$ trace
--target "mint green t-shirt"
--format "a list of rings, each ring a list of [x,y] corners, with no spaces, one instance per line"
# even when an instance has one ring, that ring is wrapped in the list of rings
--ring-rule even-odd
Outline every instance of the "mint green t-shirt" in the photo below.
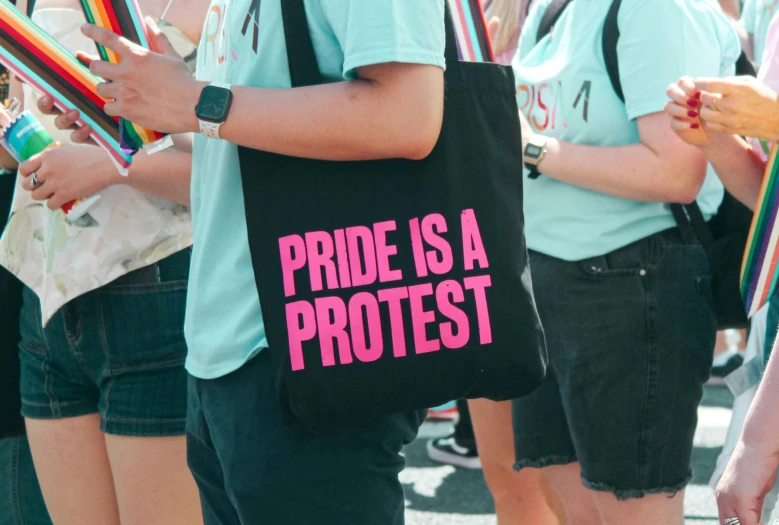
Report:
[[[222,140],[211,140],[197,135],[194,146],[191,195],[194,231],[194,244],[187,305],[185,331],[189,352],[186,369],[194,376],[207,379],[223,376],[239,368],[267,345],[263,320],[249,249],[237,146]],[[321,72],[327,81],[336,82],[352,77],[355,69],[368,65],[393,62],[426,64],[444,67],[444,0],[304,0],[315,50]],[[197,76],[199,80],[262,88],[290,88],[290,83],[280,5],[280,0],[214,0],[208,13],[198,53]],[[257,122],[256,126],[273,126],[271,122]],[[322,133],[339,133],[336,128]]]
[[[602,43],[603,25],[612,0],[574,0],[560,17],[553,32],[536,44],[536,35],[541,18],[551,0],[540,0],[522,30],[518,53],[513,63],[517,81],[519,106],[537,132],[563,141],[594,146],[621,146],[640,142],[636,118],[664,111],[667,86],[685,75],[711,77],[733,74],[740,49],[739,38],[714,0],[623,0],[617,20],[621,34],[618,44],[620,73],[626,104],[615,94],[605,68]],[[561,259],[574,261],[605,254],[676,225],[667,204],[629,201],[542,176],[534,180],[526,178],[524,199],[527,243],[530,249]],[[712,217],[721,203],[725,191],[711,168],[698,198],[704,216]],[[627,168],[624,177],[632,176]]]
[[[754,59],[757,64],[761,64],[765,50],[767,33],[773,16],[779,11],[779,0],[746,0],[743,8],[741,21],[748,33],[754,35]]]

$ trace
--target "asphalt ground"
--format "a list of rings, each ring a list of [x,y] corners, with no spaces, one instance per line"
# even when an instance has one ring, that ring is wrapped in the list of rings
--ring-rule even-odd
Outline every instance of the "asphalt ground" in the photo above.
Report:
[[[428,439],[448,435],[452,429],[452,424],[444,422],[427,422],[421,430],[419,439],[406,449],[408,465],[401,478],[406,491],[406,525],[496,525],[493,503],[481,471],[462,469],[434,463],[427,457],[425,446]],[[695,439],[693,458],[694,479],[686,491],[685,502],[686,525],[717,525],[716,503],[713,492],[708,483],[714,471],[716,460],[721,451],[730,419],[733,397],[724,386],[708,385],[699,412],[699,424]]]

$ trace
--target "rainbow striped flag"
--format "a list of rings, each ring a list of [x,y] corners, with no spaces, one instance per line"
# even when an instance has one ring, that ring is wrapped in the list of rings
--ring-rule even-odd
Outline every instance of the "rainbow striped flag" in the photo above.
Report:
[[[449,0],[450,9],[452,14],[457,40],[460,60],[470,62],[494,62],[494,55],[486,27],[483,10],[481,4],[481,0]]]
[[[741,289],[748,316],[752,316],[765,305],[775,291],[779,275],[776,270],[779,257],[779,165],[778,159],[779,147],[774,145],[771,151],[748,239],[741,272]]]
[[[79,60],[6,0],[0,0],[0,63],[40,93],[49,95],[59,109],[65,111],[78,110],[81,116],[80,123],[90,125],[93,130],[92,138],[106,151],[120,169],[125,173],[132,161],[130,154],[121,148],[118,120],[107,115],[104,111],[106,100],[97,94],[96,86],[102,80],[92,74]]]
[[[80,0],[83,12],[89,23],[108,29],[134,43],[148,49],[149,43],[144,20],[136,0]],[[120,135],[122,146],[126,152],[132,154],[140,149],[146,144],[152,144],[164,138],[164,134],[144,128],[124,119],[120,119]],[[98,44],[98,51],[102,60],[112,63],[119,63],[119,57],[112,51]]]

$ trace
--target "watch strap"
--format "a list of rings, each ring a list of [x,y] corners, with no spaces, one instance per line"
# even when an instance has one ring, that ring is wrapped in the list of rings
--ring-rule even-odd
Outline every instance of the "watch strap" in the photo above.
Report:
[[[199,124],[200,132],[204,137],[209,138],[220,139],[219,131],[223,123],[217,123],[199,120]]]
[[[526,170],[527,168],[528,170],[528,178],[532,180],[534,180],[540,177],[541,173],[536,165],[529,164],[525,163]]]

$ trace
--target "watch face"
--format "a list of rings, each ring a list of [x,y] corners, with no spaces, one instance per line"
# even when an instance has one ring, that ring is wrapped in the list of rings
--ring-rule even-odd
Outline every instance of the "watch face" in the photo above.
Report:
[[[538,158],[541,154],[543,150],[540,146],[532,144],[528,144],[526,148],[525,152],[528,157],[534,158]]]
[[[232,100],[232,93],[229,89],[213,86],[207,86],[203,89],[196,111],[198,119],[210,122],[221,123],[225,120],[229,111]]]

